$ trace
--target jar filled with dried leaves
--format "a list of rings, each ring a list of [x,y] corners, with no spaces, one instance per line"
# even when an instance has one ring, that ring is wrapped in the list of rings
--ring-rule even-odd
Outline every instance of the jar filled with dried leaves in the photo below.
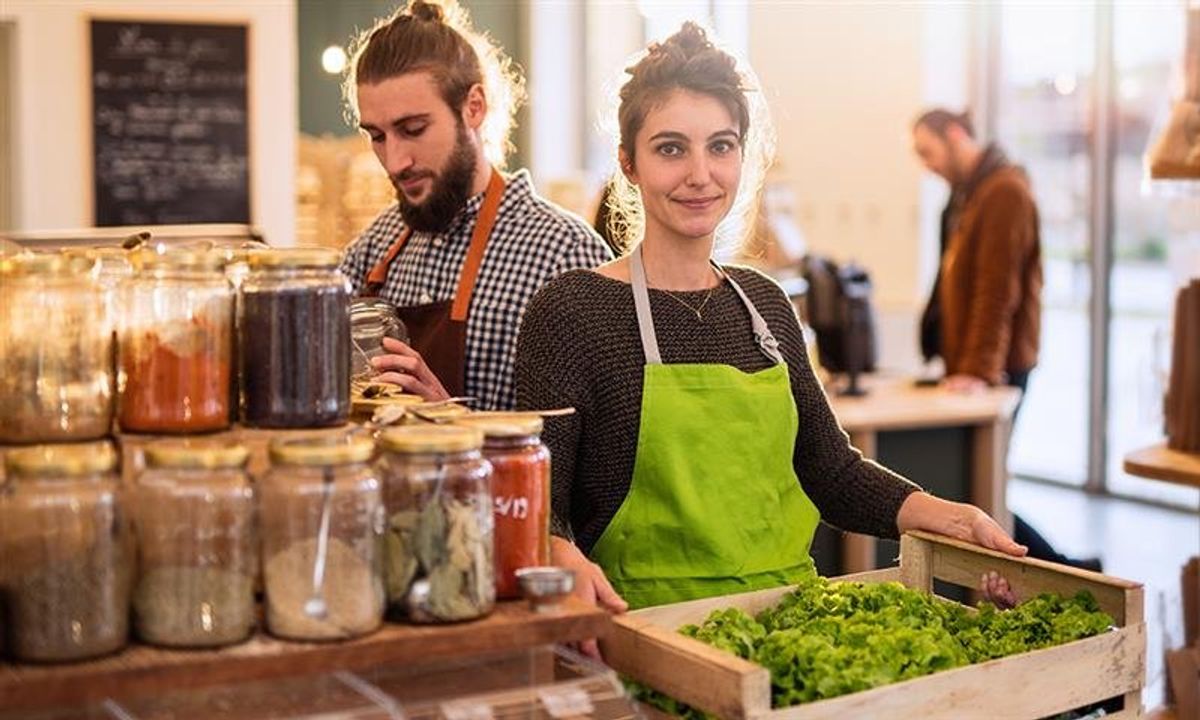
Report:
[[[106,442],[75,445],[40,445],[10,451],[5,458],[8,480],[0,489],[0,594],[5,598],[9,653],[19,661],[66,662],[102,656],[122,648],[127,640],[133,546],[118,491],[115,450]]]
[[[106,295],[98,279],[94,260],[78,254],[25,254],[0,259],[0,443],[66,442],[99,439],[110,433],[113,414],[114,373],[112,332],[107,322]]]
[[[140,568],[133,595],[133,615],[136,634],[145,642],[172,647],[213,647],[235,643],[248,638],[255,625],[254,582],[257,563],[254,530],[254,494],[244,469],[249,454],[241,444],[196,441],[178,441],[153,444],[146,451],[147,468],[139,477],[133,516]]]
[[[375,446],[369,437],[359,434],[339,434],[271,442],[270,451],[271,467],[258,488],[267,629],[276,636],[301,640],[329,640],[349,638],[369,633],[381,625],[385,608],[382,543],[385,519],[379,481],[370,463]]]
[[[482,456],[483,434],[476,428],[426,425],[388,429],[379,437],[383,451],[380,462],[388,518],[386,534],[385,574],[390,612],[418,622],[453,622],[483,617],[493,609],[495,598],[492,497],[490,489],[492,467]]]

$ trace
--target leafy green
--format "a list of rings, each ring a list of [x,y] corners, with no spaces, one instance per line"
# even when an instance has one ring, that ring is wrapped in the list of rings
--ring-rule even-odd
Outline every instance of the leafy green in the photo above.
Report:
[[[973,609],[904,587],[899,583],[864,584],[817,579],[792,591],[753,618],[735,607],[714,611],[699,625],[686,625],[678,632],[767,667],[771,674],[774,706],[781,707],[844,695],[948,669],[1077,640],[1105,632],[1114,624],[1111,617],[1100,611],[1094,598],[1084,591],[1069,599],[1044,593],[1010,610],[1000,610],[986,602]],[[635,696],[673,714],[699,720],[704,714],[642,686],[634,687]]]

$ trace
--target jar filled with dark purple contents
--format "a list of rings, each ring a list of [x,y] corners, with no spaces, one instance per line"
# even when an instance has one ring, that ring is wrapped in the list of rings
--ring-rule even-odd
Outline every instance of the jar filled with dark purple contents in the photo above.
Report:
[[[239,308],[239,342],[242,421],[251,426],[283,428],[314,427],[342,424],[348,420],[350,408],[350,359],[351,353],[349,304],[350,286],[338,269],[339,254],[332,250],[314,248],[258,250],[249,256],[250,272],[241,284]]]

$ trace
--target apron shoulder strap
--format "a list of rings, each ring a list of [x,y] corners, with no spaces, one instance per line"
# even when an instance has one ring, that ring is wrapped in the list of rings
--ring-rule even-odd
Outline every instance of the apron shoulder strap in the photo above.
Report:
[[[662,363],[651,311],[647,285],[640,243],[630,255],[630,267],[631,281],[640,333],[647,365],[657,365]]]
[[[372,267],[367,276],[361,295],[365,297],[378,297],[386,283],[388,272],[393,261],[406,244],[412,233],[411,228],[405,228],[398,238],[390,247],[381,260]]]
[[[714,262],[713,266],[717,273],[728,281],[740,298],[751,316],[753,334],[760,351],[776,364],[783,364],[784,360],[779,349],[779,344],[766,322],[739,284],[726,272]]]

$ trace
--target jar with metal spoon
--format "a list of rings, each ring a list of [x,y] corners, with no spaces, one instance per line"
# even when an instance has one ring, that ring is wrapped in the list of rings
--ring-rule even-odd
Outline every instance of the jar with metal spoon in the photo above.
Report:
[[[359,434],[275,440],[270,447],[271,468],[260,485],[259,500],[267,629],[277,636],[301,640],[329,640],[349,638],[369,633],[381,625],[384,609],[384,591],[382,571],[382,540],[385,520],[380,484],[370,463],[375,446],[369,437]]]

